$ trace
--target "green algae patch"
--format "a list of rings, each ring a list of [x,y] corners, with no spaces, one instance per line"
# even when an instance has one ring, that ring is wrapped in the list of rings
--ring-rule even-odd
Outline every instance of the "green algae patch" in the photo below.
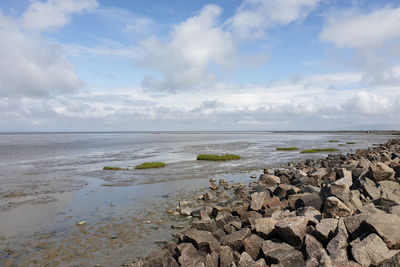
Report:
[[[295,147],[279,147],[275,149],[278,151],[295,151],[300,149],[296,147]]]
[[[346,142],[346,144],[355,144],[355,142]]]
[[[197,160],[215,161],[222,161],[239,160],[240,158],[240,156],[239,155],[231,154],[218,155],[210,154],[200,154],[197,156]]]
[[[326,152],[331,152],[338,151],[338,149],[334,148],[324,148],[320,149],[309,149],[301,151],[300,153],[311,153]]]
[[[329,140],[329,142],[332,142],[330,143],[335,142],[339,142],[339,140]]]
[[[167,165],[163,162],[146,162],[136,166],[135,169],[142,169],[157,168],[161,168],[166,166]]]
[[[128,168],[123,168],[112,166],[107,166],[103,167],[103,170],[111,170],[115,171],[122,170],[128,170]]]

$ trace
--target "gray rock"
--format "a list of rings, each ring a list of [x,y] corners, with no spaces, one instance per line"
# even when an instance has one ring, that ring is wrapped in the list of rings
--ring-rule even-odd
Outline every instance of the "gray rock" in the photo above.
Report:
[[[144,267],[150,267],[167,266],[176,267],[179,265],[176,261],[171,255],[170,251],[166,249],[161,249],[163,250],[157,250],[150,253],[147,259],[143,264]]]
[[[241,255],[240,260],[238,266],[239,267],[250,267],[254,265],[255,263],[255,262],[252,258],[247,252],[243,252]]]
[[[369,175],[373,180],[377,181],[390,180],[394,181],[395,171],[387,165],[381,162],[376,162],[378,163],[372,163],[369,168]]]
[[[302,241],[306,233],[306,231],[308,220],[306,217],[302,216],[299,216],[295,217],[289,217],[279,221],[275,224],[275,228],[278,234],[289,244],[296,247],[300,247],[302,243]]]
[[[344,234],[340,233],[339,233],[328,243],[327,247],[327,251],[330,253],[331,259],[335,262],[343,262],[348,261],[348,257],[347,248],[348,244],[347,242],[347,238]]]
[[[193,210],[194,206],[193,202],[187,201],[180,201],[178,206],[177,211],[182,215],[190,216]]]
[[[338,220],[333,218],[325,218],[327,219],[322,219],[319,224],[317,224],[315,228],[316,230],[316,237],[322,244],[327,245],[328,241],[332,238],[337,228],[338,224]]]
[[[313,258],[313,254],[319,249],[323,248],[322,244],[314,237],[310,235],[306,234],[304,242],[304,248],[308,259],[309,258]]]
[[[216,224],[214,220],[209,219],[207,220],[201,220],[193,221],[192,223],[192,227],[198,230],[202,230],[210,232],[214,232],[218,229]]]
[[[252,210],[257,211],[261,210],[265,203],[270,197],[269,192],[256,192],[252,194],[251,195],[251,199],[252,199],[250,207]]]
[[[214,251],[218,252],[220,249],[220,245],[218,241],[210,232],[206,231],[199,230],[193,229],[189,229],[183,233],[184,237],[184,240],[186,240],[192,243],[201,251]]]
[[[273,266],[301,267],[305,266],[305,264],[302,253],[291,246],[285,243],[279,243],[268,240],[263,242],[262,248],[267,264],[277,264]]]
[[[366,219],[368,216],[368,214],[357,214],[343,219],[347,230],[352,239],[354,239],[358,237],[361,233],[362,232],[361,225]]]
[[[196,264],[200,263],[205,261],[205,260],[199,253],[195,247],[190,243],[182,243],[177,246],[177,247],[180,253],[180,255],[178,259],[178,262],[183,266],[188,266],[186,267],[192,266],[196,266]]]
[[[231,267],[231,264],[235,262],[234,261],[232,250],[230,247],[226,246],[221,246],[220,259],[220,266],[223,267]]]
[[[218,267],[219,260],[219,256],[218,253],[214,252],[210,253],[212,254],[208,254],[206,255],[205,264],[206,267]]]
[[[380,197],[380,190],[375,184],[373,181],[367,178],[364,179],[366,180],[360,180],[360,181],[364,194],[372,199],[375,199]]]
[[[260,218],[255,220],[255,231],[264,237],[268,237],[275,228],[275,223],[276,225],[277,220],[272,218]]]
[[[389,259],[393,257],[398,251],[390,251],[382,240],[379,236],[373,233],[369,235],[361,241],[359,238],[355,240],[350,243],[351,247],[351,251],[353,256],[359,264],[363,266],[378,265],[384,261]]]
[[[257,260],[259,254],[262,246],[263,239],[257,235],[254,234],[249,237],[245,238],[243,242],[244,244],[244,250],[251,256],[253,260]]]
[[[350,216],[352,213],[351,209],[348,207],[342,202],[337,198],[333,196],[329,197],[328,197],[325,203],[324,213],[325,217],[332,218],[336,218]]]
[[[310,224],[314,226],[321,220],[322,216],[319,210],[315,209],[314,207],[306,206],[307,207],[297,209],[297,215],[300,216],[304,216],[309,220],[308,224]]]
[[[378,234],[383,240],[390,249],[400,249],[400,217],[392,214],[371,214],[366,217],[367,218],[363,221],[361,226],[370,231],[370,232],[374,232]]]
[[[332,266],[332,261],[331,259],[323,248],[320,248],[314,252],[312,258],[308,259],[305,266],[310,267],[328,266]]]
[[[400,266],[400,252],[397,252],[394,256],[389,259],[386,260],[379,265],[379,267],[396,267]]]
[[[230,246],[233,250],[238,251],[243,248],[244,244],[244,240],[245,238],[250,236],[252,234],[251,233],[250,229],[246,228],[244,228],[240,230],[232,233],[233,234],[227,235],[221,238],[221,244],[224,245]]]

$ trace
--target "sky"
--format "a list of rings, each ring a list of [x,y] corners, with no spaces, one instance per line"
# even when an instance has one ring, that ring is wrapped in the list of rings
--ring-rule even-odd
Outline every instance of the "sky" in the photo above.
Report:
[[[1,0],[0,6],[0,131],[202,131],[328,130],[400,130],[400,1],[356,0],[231,0],[209,1],[166,0],[162,1],[89,0]]]

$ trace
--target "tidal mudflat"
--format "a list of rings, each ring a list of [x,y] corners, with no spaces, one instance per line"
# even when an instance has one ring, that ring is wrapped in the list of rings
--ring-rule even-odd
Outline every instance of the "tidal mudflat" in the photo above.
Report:
[[[208,191],[209,179],[225,179],[231,183],[250,182],[252,176],[261,174],[264,168],[278,167],[283,164],[308,158],[319,158],[331,153],[346,153],[378,143],[383,143],[394,136],[385,134],[345,133],[266,133],[262,132],[190,133],[158,133],[151,133],[4,134],[0,134],[0,263],[4,265],[35,266],[45,265],[54,266],[94,265],[117,266],[129,262],[170,240],[171,234],[178,231],[181,226],[190,222],[192,218],[174,216],[171,212],[181,200],[191,200]],[[195,160],[198,154],[235,154],[240,156],[239,160],[220,162]],[[313,148],[329,148],[336,144],[328,140],[338,140],[343,146],[337,146],[338,152],[300,154],[302,150]],[[151,169],[134,169],[143,162],[166,162],[166,167]],[[300,151],[279,151],[277,147],[297,147]],[[102,170],[106,166],[115,166],[122,169],[117,171]],[[230,195],[216,196],[223,199]],[[84,220],[83,225],[76,225]]]

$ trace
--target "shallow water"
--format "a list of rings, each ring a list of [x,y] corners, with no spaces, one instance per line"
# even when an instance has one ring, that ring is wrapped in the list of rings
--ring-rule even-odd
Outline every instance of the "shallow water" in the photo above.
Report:
[[[207,188],[209,178],[225,178],[230,181],[249,181],[249,174],[259,174],[264,167],[277,167],[286,162],[325,156],[327,154],[301,154],[297,151],[292,152],[276,151],[276,147],[297,147],[301,149],[331,147],[340,149],[340,153],[352,152],[356,148],[365,148],[377,143],[382,143],[394,136],[389,135],[357,133],[273,133],[257,132],[145,133],[70,133],[0,134],[0,251],[0,260],[10,260],[26,266],[41,264],[44,250],[51,264],[61,263],[86,264],[96,258],[96,263],[116,265],[123,261],[115,261],[115,255],[122,253],[127,259],[139,256],[155,246],[153,240],[159,238],[169,238],[172,231],[166,223],[159,223],[156,230],[153,223],[159,220],[167,221],[165,210],[171,208],[182,198],[192,199]],[[241,155],[241,160],[228,162],[216,162],[196,161],[196,156],[201,153],[232,153]],[[110,234],[113,230],[108,228],[112,223],[119,225],[118,231],[134,237],[131,241],[118,242],[122,237],[106,239],[97,233],[102,232]],[[162,161],[167,163],[167,167],[158,169],[136,170],[133,167],[146,161]],[[66,243],[76,243],[70,247],[70,254],[60,249],[52,252],[39,247],[44,241],[48,244],[65,246]],[[116,166],[130,169],[126,171],[102,171],[103,166]],[[75,224],[82,220],[88,221],[88,231],[77,228]],[[152,225],[145,225],[142,220],[152,220]],[[95,248],[92,252],[86,245],[92,243]],[[337,146],[347,142],[356,142],[352,145]],[[110,248],[115,243],[117,247],[111,253]],[[14,255],[10,251],[25,251]],[[85,255],[75,252],[78,247]],[[62,259],[61,254],[68,254],[67,258]],[[333,139],[341,142],[330,143]]]

